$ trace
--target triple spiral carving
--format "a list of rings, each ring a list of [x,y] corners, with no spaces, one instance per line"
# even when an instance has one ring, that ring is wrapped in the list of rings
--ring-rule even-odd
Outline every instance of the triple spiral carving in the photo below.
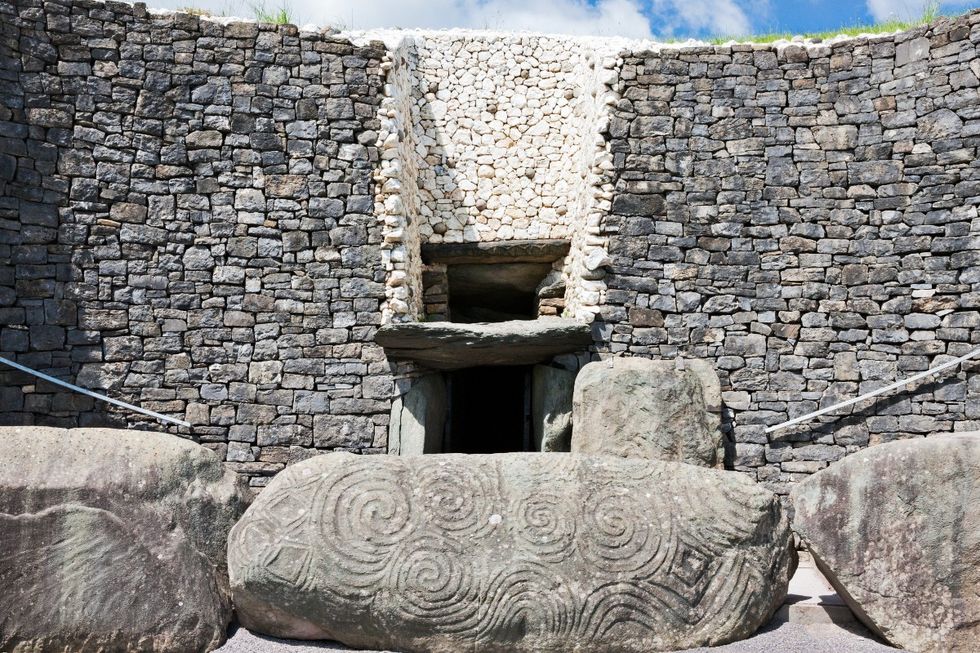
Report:
[[[274,535],[276,499],[296,489],[272,489],[251,519],[262,527],[240,529],[236,552],[271,572],[271,561],[301,550],[313,560],[291,566],[306,575],[294,581],[277,580],[304,591],[324,592],[336,606],[351,605],[348,614],[357,614],[357,627],[375,633],[379,643],[397,623],[467,646],[490,650],[577,646],[600,648],[607,638],[629,636],[654,644],[669,629],[707,636],[722,623],[719,614],[741,609],[757,600],[752,590],[770,573],[736,550],[772,525],[772,511],[758,510],[760,498],[740,496],[735,490],[700,487],[695,473],[674,478],[647,461],[586,458],[562,454],[506,456],[359,457],[334,453],[308,462],[316,472],[307,523],[290,522],[277,539]],[[745,585],[740,589],[717,574],[722,569]],[[344,630],[340,620],[330,627]]]

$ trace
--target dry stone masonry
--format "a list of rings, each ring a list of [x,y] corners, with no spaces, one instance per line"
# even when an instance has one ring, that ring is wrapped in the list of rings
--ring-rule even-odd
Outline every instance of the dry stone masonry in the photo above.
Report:
[[[735,445],[734,468],[754,472],[758,479],[783,487],[872,442],[974,427],[980,411],[980,378],[951,375],[918,386],[899,396],[857,406],[851,418],[766,435],[764,427],[876,388],[972,350],[980,343],[980,222],[976,213],[980,164],[977,157],[980,13],[898,35],[840,40],[829,44],[745,45],[656,49],[627,55],[621,71],[621,101],[613,107],[609,133],[617,177],[612,213],[605,222],[613,263],[606,278],[605,334],[597,349],[623,355],[671,358],[680,355],[712,359],[720,372]]]
[[[734,446],[729,463],[785,495],[791,484],[874,442],[980,427],[980,381],[955,370],[899,396],[862,404],[842,419],[766,434],[765,427],[958,357],[980,344],[980,305],[977,130],[980,123],[980,13],[945,20],[901,34],[770,45],[672,46],[643,42],[457,32],[335,35],[253,23],[147,11],[144,6],[92,0],[14,0],[0,5],[0,356],[192,423],[168,429],[206,444],[258,486],[292,462],[321,451],[386,452],[393,404],[425,373],[416,362],[392,362],[374,339],[379,327],[446,315],[446,266],[422,261],[427,244],[558,238],[568,241],[568,254],[554,262],[542,311],[589,325],[593,343],[581,357],[697,358],[711,362],[721,378],[723,431]],[[146,426],[148,422],[4,368],[0,372],[0,421],[11,424]]]
[[[358,648],[412,651],[668,651],[723,643],[746,637],[767,621],[782,601],[796,561],[788,521],[776,496],[740,474],[675,463],[555,453],[364,458],[336,452],[304,461],[281,472],[256,500],[229,536],[229,567],[238,616],[248,629],[280,637],[333,639]]]
[[[11,171],[3,188],[1,351],[22,363],[159,412],[179,415],[191,423],[193,436],[215,448],[235,470],[268,475],[314,447],[384,451],[392,381],[380,347],[372,343],[384,296],[380,251],[381,231],[374,217],[373,183],[384,50],[379,42],[355,47],[348,40],[300,33],[293,27],[215,22],[184,14],[148,14],[141,4],[20,1],[4,5],[4,70],[17,94],[4,97],[4,159]],[[55,391],[26,376],[3,370],[2,420],[63,425],[123,423],[87,398]]]

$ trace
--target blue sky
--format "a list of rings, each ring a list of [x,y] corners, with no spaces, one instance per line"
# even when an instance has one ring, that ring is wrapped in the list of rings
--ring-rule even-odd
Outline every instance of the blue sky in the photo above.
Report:
[[[739,35],[769,32],[806,32],[831,30],[842,26],[897,18],[907,20],[919,17],[929,0],[264,0],[267,10],[285,4],[297,24],[332,25],[350,29],[391,28],[441,28],[460,27],[480,29],[520,30],[554,33],[616,35],[637,38],[676,38]],[[148,0],[148,5],[163,8],[195,6],[226,15],[251,16],[253,0]],[[939,9],[946,13],[959,12],[980,6],[980,0],[943,0]]]

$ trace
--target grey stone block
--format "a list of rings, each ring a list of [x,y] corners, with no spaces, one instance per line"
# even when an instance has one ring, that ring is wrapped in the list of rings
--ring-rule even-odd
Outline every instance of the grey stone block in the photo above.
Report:
[[[221,646],[233,614],[225,564],[227,532],[246,508],[245,480],[225,469],[213,453],[186,440],[165,434],[120,430],[16,427],[0,429],[0,545],[6,553],[0,560],[0,577],[8,579],[0,590],[0,608],[5,616],[0,645],[5,650],[28,648],[78,650],[110,649],[209,650]]]
[[[332,639],[359,648],[446,652],[473,649],[493,651],[571,650],[666,651],[731,641],[749,635],[767,621],[782,602],[796,561],[791,535],[777,497],[743,476],[681,464],[557,454],[446,455],[367,458],[337,452],[299,462],[280,473],[259,496],[235,528],[229,541],[229,566],[238,617],[248,629],[273,636]]]

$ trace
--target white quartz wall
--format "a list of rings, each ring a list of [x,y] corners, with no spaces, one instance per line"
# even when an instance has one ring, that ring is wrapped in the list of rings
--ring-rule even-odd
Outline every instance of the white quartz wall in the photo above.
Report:
[[[611,190],[604,175],[612,165],[603,134],[608,114],[606,108],[617,79],[617,56],[598,40],[540,36],[450,32],[403,35],[391,52],[391,64],[382,111],[380,213],[385,223],[386,263],[389,269],[385,321],[417,320],[421,314],[419,242],[471,242],[520,239],[565,238],[572,240],[573,250],[566,263],[570,315],[590,320],[602,302],[602,264],[607,260],[597,224],[608,207]]]
[[[576,41],[536,36],[467,36],[439,35],[419,40],[414,105],[422,215],[420,232],[424,241],[475,241],[570,237],[577,217],[571,209],[582,182],[581,171],[573,162],[579,160],[593,100],[588,91],[594,56],[593,49]]]
[[[591,322],[605,302],[605,267],[609,262],[606,239],[603,235],[603,221],[610,211],[613,192],[613,156],[610,150],[608,136],[610,108],[619,98],[619,75],[623,62],[622,56],[610,47],[596,48],[596,62],[587,86],[589,103],[582,132],[583,142],[576,165],[582,181],[578,186],[572,213],[575,217],[569,254],[566,258],[564,273],[566,282],[566,315]]]
[[[386,271],[386,301],[382,310],[383,322],[412,321],[422,314],[422,293],[419,224],[421,202],[418,183],[418,158],[415,154],[412,90],[415,82],[416,48],[413,40],[406,39],[390,51],[386,62],[387,76],[380,112],[379,149],[382,158],[377,171],[376,213],[383,220],[384,228],[382,255]]]

